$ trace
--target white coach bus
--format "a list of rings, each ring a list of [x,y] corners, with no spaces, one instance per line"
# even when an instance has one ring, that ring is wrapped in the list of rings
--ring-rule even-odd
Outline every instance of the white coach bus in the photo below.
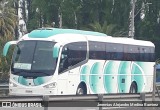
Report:
[[[16,45],[14,50],[10,72],[9,89],[10,95],[69,95],[73,94],[77,95],[84,94],[96,94],[119,93],[128,93],[151,92],[152,90],[153,74],[155,61],[154,60],[154,51],[155,47],[154,44],[148,41],[137,40],[130,38],[124,38],[107,36],[106,34],[95,32],[78,30],[70,29],[46,28],[41,28],[33,31],[25,35],[17,41],[8,41],[4,47],[3,54],[5,57],[11,44],[15,44]]]

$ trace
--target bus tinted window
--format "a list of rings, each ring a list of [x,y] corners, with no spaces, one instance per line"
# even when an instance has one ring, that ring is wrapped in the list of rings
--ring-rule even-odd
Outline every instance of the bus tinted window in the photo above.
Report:
[[[144,61],[149,61],[150,59],[150,55],[151,51],[150,53],[150,48],[145,47],[143,50],[144,52]]]
[[[106,43],[106,59],[109,60],[122,60],[123,58],[123,45],[121,44],[110,43]]]
[[[77,42],[75,43],[71,43],[67,45],[68,49],[68,61],[70,66],[72,66],[80,62],[85,60],[86,59],[87,49],[87,43],[85,42]]]
[[[105,59],[105,43],[101,42],[89,41],[89,58],[92,59],[97,59],[101,60]]]
[[[134,45],[126,45],[125,43],[124,48],[124,59],[122,60],[129,61],[136,61],[137,60],[138,62],[139,58],[139,54],[140,55],[139,51],[139,47]]]
[[[113,43],[105,42],[107,43],[101,42],[89,41],[89,57],[90,59],[109,60],[114,60],[131,61],[143,61],[147,62],[154,61],[154,46],[153,48],[146,46],[133,45],[125,44]]]
[[[155,61],[155,48],[150,48],[150,54],[151,60],[149,61],[153,61],[151,62]]]
[[[61,58],[60,63],[60,67],[59,72],[61,72],[67,69],[69,68],[67,67],[73,66],[85,60],[86,60],[87,50],[87,43],[85,42],[73,42],[75,43],[70,43],[65,45],[62,50]]]

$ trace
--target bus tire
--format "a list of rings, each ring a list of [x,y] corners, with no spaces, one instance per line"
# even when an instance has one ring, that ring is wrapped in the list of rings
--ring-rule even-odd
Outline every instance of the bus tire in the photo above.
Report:
[[[137,84],[135,82],[131,82],[133,83],[131,84],[129,93],[137,93]]]
[[[85,83],[81,83],[78,87],[76,93],[76,95],[86,95],[87,93],[87,89]]]

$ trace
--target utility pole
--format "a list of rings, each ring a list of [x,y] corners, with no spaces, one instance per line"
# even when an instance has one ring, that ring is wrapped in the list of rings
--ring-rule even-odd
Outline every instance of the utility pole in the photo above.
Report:
[[[130,14],[130,18],[129,16],[130,20],[129,30],[129,34],[128,32],[130,38],[134,38],[135,27],[134,26],[134,19],[135,15],[134,14],[135,10],[135,6],[136,0],[131,0],[131,4],[132,6]]]
[[[58,14],[59,24],[59,28],[62,28],[62,14],[61,7],[59,7]]]
[[[144,4],[140,10],[135,14],[135,5],[137,1],[138,0],[131,0],[130,5],[131,3],[131,9],[129,19],[130,20],[129,27],[129,31],[128,35],[130,38],[134,38],[135,31],[134,20],[134,19],[141,10],[145,8],[146,5],[149,5],[153,3],[148,3]]]

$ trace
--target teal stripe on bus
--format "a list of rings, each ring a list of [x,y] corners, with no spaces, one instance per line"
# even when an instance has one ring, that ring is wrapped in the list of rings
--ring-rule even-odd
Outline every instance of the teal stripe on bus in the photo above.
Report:
[[[48,28],[44,29],[43,28],[41,29],[34,30],[28,34],[28,37],[33,38],[46,38],[59,34],[78,34],[87,35],[102,36],[108,36],[106,34],[97,32],[87,31],[72,29],[66,29],[52,28],[46,29]]]

